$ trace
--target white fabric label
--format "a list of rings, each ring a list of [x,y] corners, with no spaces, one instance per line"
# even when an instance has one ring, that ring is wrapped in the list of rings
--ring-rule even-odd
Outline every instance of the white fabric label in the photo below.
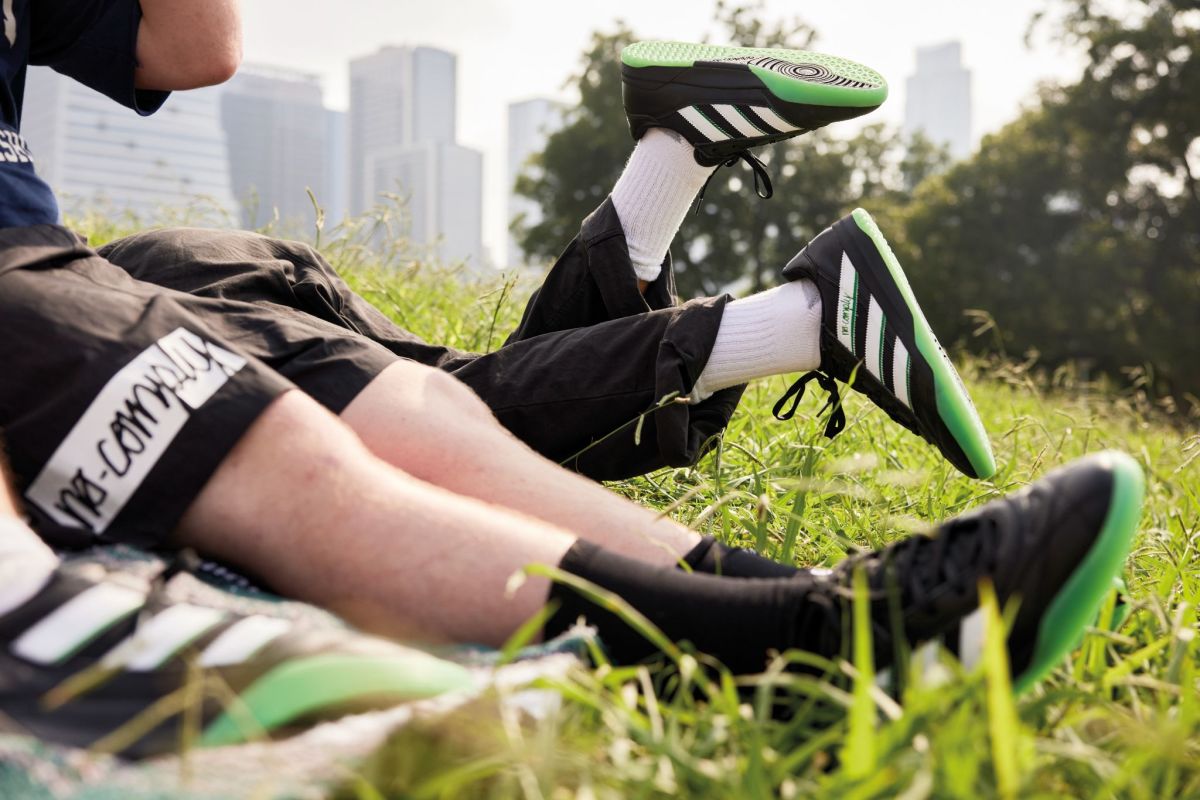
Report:
[[[246,360],[180,327],[161,339],[118,372],[100,392],[26,492],[26,498],[61,525],[102,534],[138,488],[194,412],[202,406],[246,364]]]

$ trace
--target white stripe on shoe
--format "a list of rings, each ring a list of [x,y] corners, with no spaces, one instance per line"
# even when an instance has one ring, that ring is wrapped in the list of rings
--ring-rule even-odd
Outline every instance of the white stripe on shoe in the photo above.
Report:
[[[958,648],[960,662],[965,669],[972,670],[979,663],[982,656],[986,632],[986,619],[984,610],[981,606],[961,621],[960,627]]]
[[[678,111],[684,119],[712,142],[724,141],[732,138],[715,125],[702,113],[694,107],[687,107]]]
[[[179,604],[167,608],[139,626],[133,634],[104,656],[102,662],[105,666],[125,669],[135,672],[148,672],[157,669],[179,651],[223,621],[226,615],[219,610],[185,604]]]
[[[723,119],[744,136],[752,138],[762,137],[766,134],[756,127],[733,105],[714,105],[715,110],[721,115]]]
[[[0,515],[0,617],[22,606],[38,594],[49,582],[58,564],[58,559],[36,534],[17,518]]]
[[[200,658],[200,666],[208,668],[229,666],[245,662],[267,645],[288,631],[292,625],[287,620],[255,615],[241,620],[220,634],[203,652]]]
[[[838,340],[848,350],[855,355],[854,340],[855,322],[857,311],[857,288],[858,276],[848,255],[845,251],[842,258],[838,289],[839,295],[836,320]]]
[[[884,382],[882,334],[884,327],[884,316],[881,308],[873,296],[869,302],[866,336],[864,351],[865,366],[879,381]]]
[[[770,108],[765,106],[751,106],[752,110],[766,123],[774,128],[781,133],[791,132],[799,130],[799,127],[789,122],[778,115]]]
[[[902,402],[911,409],[912,407],[909,392],[910,357],[903,343],[897,338],[895,342],[892,373],[893,379],[893,394]]]
[[[22,634],[11,646],[13,654],[32,662],[47,666],[56,664],[65,659],[116,623],[142,607],[146,599],[142,592],[111,584],[98,584],[77,595],[56,609]]]

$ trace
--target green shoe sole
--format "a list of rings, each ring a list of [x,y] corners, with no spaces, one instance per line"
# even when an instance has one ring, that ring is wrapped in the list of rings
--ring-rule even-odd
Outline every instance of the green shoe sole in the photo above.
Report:
[[[1115,579],[1122,573],[1138,529],[1145,489],[1143,472],[1134,460],[1124,453],[1110,451],[1101,455],[1110,461],[1114,483],[1110,503],[1100,532],[1090,550],[1050,603],[1039,624],[1031,660],[1019,676],[1015,676],[1013,685],[1015,693],[1020,694],[1027,691],[1050,672],[1077,644],[1086,627],[1095,623],[1105,596],[1112,590]]]
[[[682,68],[700,65],[745,66],[775,98],[786,103],[855,108],[875,108],[889,96],[887,82],[877,71],[847,59],[802,50],[734,47],[666,41],[637,42],[625,48],[621,56],[624,66],[632,68]]]

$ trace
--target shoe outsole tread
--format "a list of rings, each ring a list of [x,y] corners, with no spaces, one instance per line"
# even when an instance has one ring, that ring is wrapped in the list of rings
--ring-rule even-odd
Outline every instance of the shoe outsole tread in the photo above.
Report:
[[[775,97],[785,102],[816,105],[873,108],[884,102],[888,93],[887,81],[875,70],[844,58],[795,49],[734,47],[666,41],[647,41],[635,43],[625,48],[621,56],[623,64],[632,68],[660,67],[677,68],[694,66],[699,62],[721,62],[735,59],[744,60],[745,65]],[[771,60],[784,63],[774,68],[768,68],[754,63],[755,59]]]

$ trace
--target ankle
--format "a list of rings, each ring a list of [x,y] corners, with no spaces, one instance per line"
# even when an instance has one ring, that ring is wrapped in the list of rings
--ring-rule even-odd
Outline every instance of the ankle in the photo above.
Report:
[[[649,283],[657,279],[671,243],[695,197],[714,169],[696,163],[694,147],[678,134],[660,127],[648,131],[638,143],[612,193],[612,200],[624,231],[632,265],[638,278]]]
[[[799,572],[796,568],[782,564],[746,549],[730,547],[711,537],[705,537],[700,543],[680,560],[694,572],[734,578],[783,578],[795,576]]]
[[[712,351],[692,393],[692,400],[698,402],[723,389],[756,379],[817,369],[820,364],[820,331],[822,307],[819,292],[811,281],[802,280],[780,286],[750,297],[733,301],[726,306]]]

